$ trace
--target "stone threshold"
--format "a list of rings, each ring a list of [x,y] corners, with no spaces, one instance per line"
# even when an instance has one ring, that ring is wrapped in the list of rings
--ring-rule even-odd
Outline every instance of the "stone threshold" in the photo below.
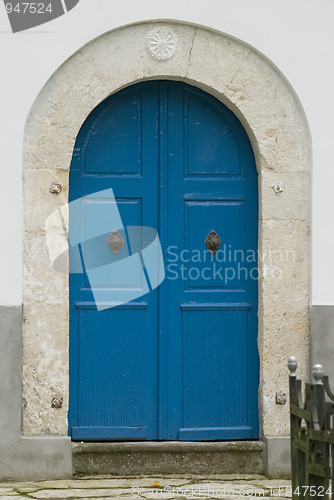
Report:
[[[264,468],[264,443],[260,441],[197,442],[164,441],[160,442],[114,442],[110,443],[92,442],[86,443],[72,442],[73,464],[74,474],[78,476],[105,475],[168,474],[263,474]]]

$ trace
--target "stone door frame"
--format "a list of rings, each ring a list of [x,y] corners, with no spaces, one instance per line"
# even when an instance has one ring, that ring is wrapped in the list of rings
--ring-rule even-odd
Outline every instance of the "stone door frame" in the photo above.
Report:
[[[213,95],[231,109],[238,117],[249,135],[254,151],[259,178],[259,332],[260,378],[259,399],[260,433],[267,443],[267,455],[269,462],[280,452],[287,454],[289,429],[288,406],[276,404],[276,394],[288,394],[287,357],[293,353],[300,361],[299,376],[307,374],[309,352],[310,242],[310,194],[311,141],[306,117],[296,94],[281,72],[262,54],[247,44],[228,35],[182,22],[149,21],[118,28],[88,43],[64,63],[47,82],[34,103],[27,120],[24,139],[24,238],[23,335],[23,435],[28,436],[53,435],[66,437],[69,383],[68,372],[68,276],[52,270],[46,244],[45,219],[54,209],[67,203],[69,170],[75,141],[80,127],[91,111],[108,96],[131,84],[152,79],[172,79],[191,84]],[[50,187],[55,178],[61,183],[61,193],[50,193]],[[51,408],[52,397],[63,398],[62,408]]]

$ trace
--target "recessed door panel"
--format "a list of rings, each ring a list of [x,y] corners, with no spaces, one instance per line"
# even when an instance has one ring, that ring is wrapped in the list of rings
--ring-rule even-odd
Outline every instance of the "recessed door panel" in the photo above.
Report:
[[[137,139],[141,137],[142,117],[142,110],[141,106],[142,102],[141,90],[138,87],[137,90],[129,93],[121,99],[117,96],[109,101],[109,105],[103,108],[100,108],[100,112],[91,127],[84,146],[84,151],[85,155],[84,162],[85,172],[93,174],[124,175],[141,175],[141,142]]]
[[[212,106],[212,101],[211,97],[204,94],[201,96],[185,92],[184,97],[185,146],[187,165],[187,172],[190,176],[197,175],[207,176],[236,175],[240,174],[241,163],[242,159],[242,152],[238,145],[238,134],[234,129],[234,120],[229,120],[230,114],[226,107],[218,106]]]
[[[244,206],[243,201],[215,200],[186,201],[185,214],[186,219],[185,226],[186,241],[185,246],[187,250],[185,254],[187,261],[187,289],[230,289],[243,287],[243,274],[238,271],[238,257],[242,260],[244,249]]]
[[[192,440],[204,435],[204,429],[207,440],[212,434],[212,439],[225,439],[232,435],[236,435],[239,428],[244,426],[247,421],[247,395],[244,389],[247,384],[247,309],[235,309],[233,305],[214,308],[207,305],[184,309],[183,316],[184,327],[183,336],[183,390],[184,412],[183,428],[180,434]]]

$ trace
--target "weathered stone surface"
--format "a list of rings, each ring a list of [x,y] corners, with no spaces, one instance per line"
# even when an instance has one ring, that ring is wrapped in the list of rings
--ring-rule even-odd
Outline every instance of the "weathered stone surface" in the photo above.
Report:
[[[68,498],[79,499],[134,498],[166,499],[179,498],[204,498],[209,499],[257,497],[264,498],[291,498],[291,482],[284,480],[268,480],[263,477],[254,475],[244,476],[237,475],[233,478],[227,475],[223,475],[218,479],[211,475],[193,479],[190,474],[182,478],[183,484],[178,484],[178,476],[146,477],[139,477],[112,479],[116,488],[106,488],[105,483],[111,480],[101,479],[90,480],[90,488],[86,487],[87,480],[58,481],[34,483],[9,483],[15,496],[6,496],[5,492],[0,492],[0,499],[13,498],[29,498],[34,499]],[[31,484],[38,486],[38,491],[28,493]],[[28,496],[21,496],[16,493],[25,488]]]
[[[260,382],[263,411],[263,428],[265,435],[274,436],[284,436],[289,434],[289,428],[288,403],[282,406],[276,404],[275,397],[277,392],[281,391],[288,396],[288,382],[287,363],[288,357],[292,355],[296,356],[300,363],[299,375],[306,376],[309,345],[309,307],[308,242],[309,230],[307,221],[291,221],[272,220],[264,221],[262,227],[261,244],[263,255],[261,286],[262,302],[261,318],[263,334],[259,336],[259,348],[261,360]]]
[[[308,306],[309,294],[309,281],[308,268],[309,264],[308,253],[309,230],[308,223],[304,221],[287,221],[272,220],[263,222],[260,240],[259,262],[260,274],[260,282],[263,304],[262,308],[264,313],[267,311],[273,313],[277,310],[281,313],[289,313],[303,309]]]
[[[261,474],[263,470],[263,446],[261,442],[250,442],[228,442],[212,443],[208,442],[198,443],[185,442],[117,443],[77,443],[73,445],[73,465],[75,473],[79,475],[114,474],[122,475],[153,474],[173,474],[188,473],[207,474],[232,473],[239,469],[247,473],[256,473]]]
[[[15,500],[13,499],[20,500],[24,500],[27,498],[20,495],[18,495],[15,493],[11,494],[7,494],[3,495],[0,493],[0,498],[3,500]]]
[[[254,154],[260,154],[261,171],[269,170],[275,172],[295,172],[310,171],[310,157],[311,143],[309,131],[303,111],[298,100],[289,84],[279,73],[272,63],[264,65],[262,55],[252,49],[247,58],[247,64],[243,65],[233,78],[233,82],[226,91],[227,96],[234,102],[234,94],[238,95],[242,88],[247,94],[247,98],[238,100],[238,108],[256,138],[257,147]]]
[[[27,435],[35,435],[38,428],[38,434],[45,434],[66,435],[67,431],[68,391],[68,316],[63,314],[63,304],[44,304],[42,309],[37,302],[36,304],[24,307],[24,323],[23,327],[24,337],[23,368],[23,432]],[[51,400],[55,395],[63,398],[62,408],[51,408]]]
[[[56,209],[68,203],[68,172],[61,170],[53,169],[51,165],[49,169],[41,170],[27,169],[24,174],[24,190],[25,194],[24,203],[25,207],[24,214],[24,223],[25,231],[32,232],[45,231],[45,222],[48,216]],[[50,193],[50,186],[55,179],[59,180],[61,184],[61,191],[58,195]]]
[[[50,255],[48,251],[47,239],[44,231],[39,232],[30,232],[25,234],[24,255],[24,272],[23,276],[24,286],[24,305],[36,305],[39,301],[42,307],[46,304],[62,304],[66,309],[68,298],[68,274],[59,272],[53,269]],[[49,318],[50,321],[55,321],[55,318]]]
[[[262,199],[261,201],[262,205],[261,216],[267,220],[309,220],[310,214],[310,210],[309,173],[302,172],[300,173],[277,173],[265,171],[259,176],[259,180],[261,187]],[[272,187],[279,181],[283,184],[283,192],[276,195]]]
[[[89,488],[81,489],[76,488],[62,489],[45,489],[29,494],[29,497],[39,499],[63,499],[76,497],[77,498],[118,498],[119,494],[123,491],[120,489],[105,489],[98,487],[100,488],[88,489]]]
[[[190,81],[198,82],[202,82],[216,93],[218,93],[229,99],[226,95],[226,91],[232,83],[235,76],[243,67],[252,49],[248,46],[227,35],[223,35],[199,28],[197,27],[190,56],[187,77]],[[248,97],[243,85],[239,89],[238,100],[242,101]],[[235,98],[230,104],[234,103]]]

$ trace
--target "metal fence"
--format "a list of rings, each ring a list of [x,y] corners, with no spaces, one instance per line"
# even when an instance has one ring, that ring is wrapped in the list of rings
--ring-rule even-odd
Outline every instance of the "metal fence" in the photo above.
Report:
[[[290,357],[288,363],[288,367],[290,371],[289,383],[290,391],[291,452],[292,499],[309,499],[313,498],[333,499],[332,485],[334,470],[334,396],[329,387],[328,377],[324,375],[324,371],[322,365],[317,364],[313,366],[313,383],[306,383],[302,392],[302,381],[297,379],[296,372],[298,366],[296,358]]]

